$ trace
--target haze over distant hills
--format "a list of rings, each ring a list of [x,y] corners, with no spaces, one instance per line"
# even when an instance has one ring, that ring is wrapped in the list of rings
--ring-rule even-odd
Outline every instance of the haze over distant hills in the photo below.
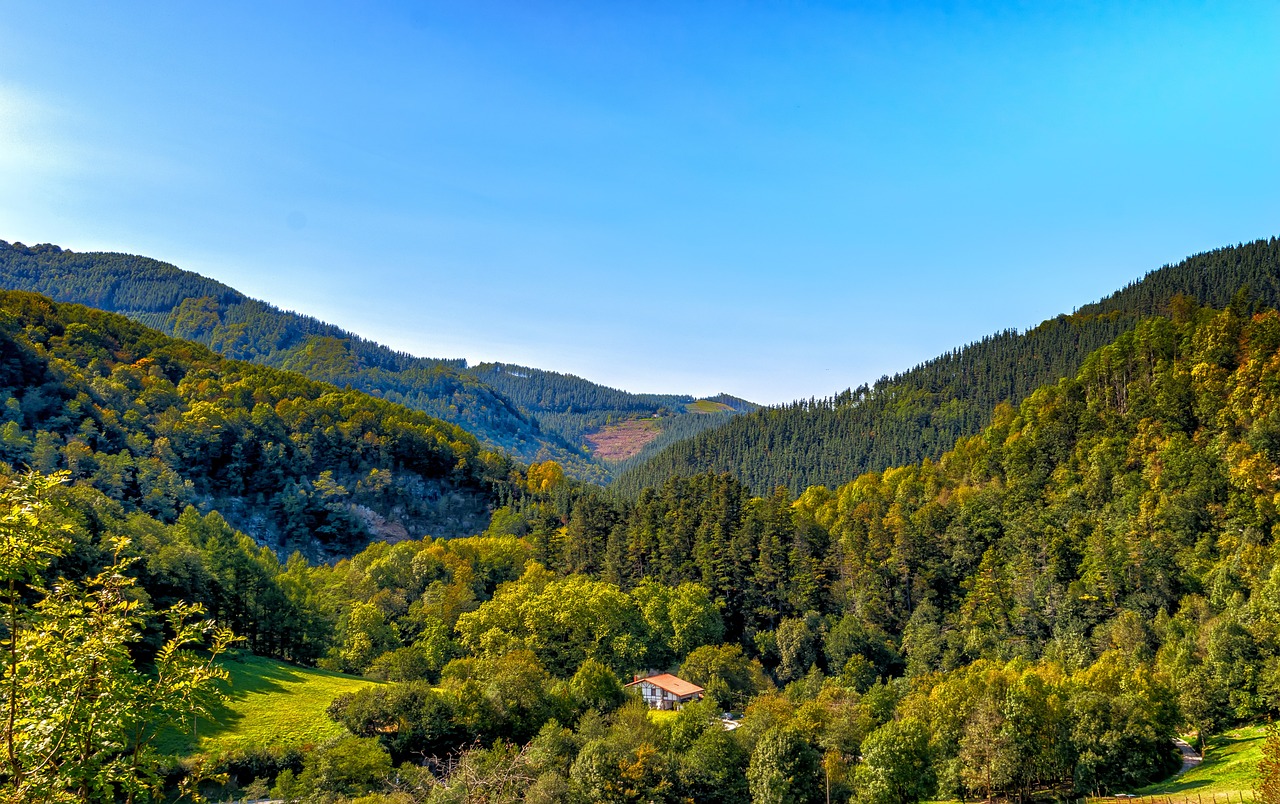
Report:
[[[253,299],[220,282],[147,257],[116,253],[72,252],[48,243],[32,247],[0,241],[0,287],[41,293],[59,301],[74,302],[122,314],[172,336],[205,344],[224,356],[295,371],[315,380],[355,388],[459,424],[487,443],[506,450],[523,461],[557,460],[575,477],[606,483],[618,462],[642,457],[756,407],[749,402],[724,395],[705,401],[686,395],[627,393],[567,374],[494,362],[469,368],[465,360],[416,357],[369,341],[336,326]]]

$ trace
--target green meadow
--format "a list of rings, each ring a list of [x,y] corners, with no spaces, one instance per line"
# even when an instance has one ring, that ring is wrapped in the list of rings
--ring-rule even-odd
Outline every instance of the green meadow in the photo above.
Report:
[[[271,659],[247,655],[224,663],[230,674],[230,697],[225,706],[219,707],[213,720],[200,719],[193,732],[171,733],[161,738],[160,747],[165,752],[184,756],[229,757],[264,750],[273,752],[304,748],[344,733],[345,729],[327,716],[326,709],[337,696],[378,682],[333,672],[295,666]]]
[[[1246,801],[1253,796],[1254,781],[1264,739],[1265,727],[1260,724],[1238,728],[1210,738],[1202,763],[1182,776],[1135,791],[1137,795],[1169,797],[1175,800],[1212,802],[1239,801],[1241,794]]]

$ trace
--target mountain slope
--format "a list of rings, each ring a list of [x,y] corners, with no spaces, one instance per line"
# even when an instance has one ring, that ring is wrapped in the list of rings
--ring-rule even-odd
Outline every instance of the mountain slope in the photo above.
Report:
[[[56,300],[83,304],[123,314],[170,335],[204,344],[225,356],[292,370],[319,381],[350,386],[461,425],[489,444],[505,449],[523,461],[555,459],[573,476],[594,481],[608,480],[613,466],[590,457],[588,436],[615,421],[631,417],[655,418],[662,432],[695,433],[722,422],[726,417],[685,410],[696,401],[692,396],[632,394],[569,375],[518,366],[486,363],[469,369],[465,361],[415,357],[366,340],[329,324],[255,300],[221,283],[150,258],[116,253],[74,253],[49,244],[31,247],[0,241],[0,287],[42,293]],[[752,409],[751,404],[735,399],[729,412]]]
[[[1017,403],[1038,387],[1075,374],[1086,356],[1130,329],[1145,315],[1168,311],[1179,293],[1207,306],[1226,307],[1244,287],[1266,306],[1280,306],[1280,239],[1273,238],[1201,254],[1151,273],[1098,303],[1047,321],[1027,332],[1006,331],[938,357],[901,374],[828,398],[763,409],[666,448],[655,456],[620,473],[613,486],[631,496],[670,477],[707,471],[728,472],[762,495],[780,484],[796,493],[811,485],[836,486],[864,472],[941,456],[960,437],[981,431],[999,402]]]
[[[486,527],[490,510],[511,494],[510,478],[519,471],[505,456],[487,450],[460,427],[361,392],[312,381],[292,372],[222,358],[201,345],[170,338],[122,316],[49,300],[34,293],[0,291],[0,462],[49,472],[65,470],[133,509],[172,522],[187,505],[218,509],[232,524],[280,550],[300,549],[315,557],[346,554],[375,538],[400,539],[425,533],[437,536],[471,534]]]

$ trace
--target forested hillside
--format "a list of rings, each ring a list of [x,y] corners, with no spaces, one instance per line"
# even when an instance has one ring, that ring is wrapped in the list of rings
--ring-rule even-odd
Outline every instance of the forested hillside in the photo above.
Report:
[[[827,800],[865,804],[1121,792],[1168,775],[1177,765],[1171,739],[1194,730],[1204,738],[1234,724],[1280,713],[1280,578],[1275,536],[1280,516],[1280,313],[1179,305],[1173,318],[1151,317],[1085,359],[1077,374],[995,410],[992,424],[934,460],[864,475],[842,486],[756,497],[726,474],[674,479],[630,502],[568,480],[549,463],[513,473],[509,499],[479,538],[375,543],[349,560],[317,567],[258,549],[214,514],[184,513],[171,525],[132,515],[85,484],[61,495],[72,548],[56,570],[80,578],[110,560],[104,543],[115,533],[134,537],[138,581],[157,604],[190,596],[247,635],[256,651],[392,682],[337,699],[329,714],[353,733],[300,755],[262,750],[218,760],[244,783],[264,774],[278,798],[331,802],[376,792],[414,802],[464,801],[468,790],[498,790],[512,802],[709,801]],[[705,688],[710,700],[656,723],[624,695],[620,680],[647,668],[668,669]],[[744,713],[730,732],[716,715],[728,708]]]
[[[313,381],[294,373],[222,358],[200,345],[167,337],[124,317],[21,292],[0,292],[0,398],[5,422],[0,427],[0,461],[46,472],[66,470],[129,507],[171,522],[188,504],[217,508],[240,527],[280,549],[300,549],[313,556],[357,550],[372,538],[404,538],[423,534],[458,535],[483,529],[490,508],[499,502],[513,467],[505,455],[483,449],[476,439],[457,426],[363,393]]]
[[[1034,391],[1019,407],[999,406],[989,427],[932,461],[865,475],[834,490],[814,487],[795,499],[783,491],[759,499],[726,475],[676,479],[628,504],[593,495],[578,499],[564,530],[530,530],[532,555],[558,575],[598,577],[620,590],[693,585],[717,604],[729,648],[698,647],[680,664],[680,673],[718,691],[717,702],[749,700],[737,753],[724,746],[719,771],[755,796],[781,756],[809,769],[794,776],[797,801],[821,801],[822,789],[800,787],[803,778],[821,779],[820,750],[833,777],[834,799],[886,802],[938,797],[1026,796],[1038,790],[1127,790],[1172,771],[1168,742],[1180,728],[1211,734],[1229,724],[1278,712],[1280,599],[1274,542],[1280,451],[1280,314],[1203,310],[1180,304],[1174,319],[1152,318],[1086,358],[1076,376]],[[714,729],[691,716],[686,726],[636,737],[583,725],[559,772],[530,761],[532,775],[562,773],[562,789],[607,798],[606,776],[595,775],[601,752],[615,773],[645,763],[650,791],[699,788],[709,759],[689,744],[686,727],[709,743]],[[493,662],[506,651],[526,647],[554,674],[570,672],[557,619],[525,616],[554,584],[538,567],[457,623],[461,646]],[[631,658],[619,655],[616,638],[584,652],[622,671],[653,659],[639,641]],[[756,659],[785,692],[771,694],[736,651]],[[902,788],[880,789],[886,777],[906,773]]]
[[[1024,333],[1005,331],[932,360],[903,373],[827,398],[760,410],[690,439],[672,444],[656,456],[621,473],[613,486],[630,496],[675,476],[707,471],[728,472],[762,495],[780,484],[797,493],[813,484],[835,486],[865,472],[940,456],[962,436],[974,434],[991,421],[992,412],[1000,402],[1018,403],[1036,388],[1076,372],[1087,354],[1133,328],[1143,316],[1168,312],[1179,294],[1206,305],[1223,308],[1245,288],[1247,297],[1269,307],[1280,305],[1280,240],[1274,238],[1205,253],[1160,269],[1100,302],[1048,321]]]
[[[562,436],[571,443],[581,444],[602,429],[630,418],[652,420],[656,425],[656,437],[612,469],[624,469],[647,459],[669,444],[718,427],[739,414],[756,410],[758,405],[724,393],[702,400],[686,395],[635,394],[595,384],[572,375],[507,364],[486,363],[470,368],[470,372],[511,399],[524,410],[531,411],[543,427]]]
[[[606,482],[614,467],[590,458],[585,435],[630,416],[657,417],[662,430],[688,435],[722,423],[728,415],[706,415],[685,409],[696,400],[690,396],[633,394],[602,386],[574,376],[524,367],[490,364],[468,368],[465,360],[415,357],[366,340],[329,324],[252,299],[221,283],[146,257],[112,253],[76,253],[51,245],[27,246],[0,241],[0,287],[37,292],[58,300],[83,304],[122,314],[173,336],[202,343],[224,356],[296,371],[314,380],[355,388],[459,424],[488,444],[505,449],[523,461],[554,459],[575,477]],[[729,413],[755,407],[727,397]]]

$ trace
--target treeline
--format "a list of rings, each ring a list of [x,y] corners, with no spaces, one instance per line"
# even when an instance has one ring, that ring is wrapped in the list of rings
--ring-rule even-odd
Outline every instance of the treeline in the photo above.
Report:
[[[575,376],[528,367],[497,363],[483,363],[470,368],[471,373],[515,402],[522,410],[529,411],[547,431],[556,433],[572,444],[584,444],[586,435],[629,417],[659,418],[663,428],[662,442],[667,443],[689,437],[723,423],[734,415],[755,410],[757,406],[745,400],[722,393],[708,400],[728,409],[709,413],[687,410],[697,399],[688,395],[654,394],[636,394],[600,385]]]
[[[682,410],[684,405],[694,401],[693,396],[662,394],[636,394],[597,384],[573,375],[522,366],[498,363],[482,363],[472,367],[472,373],[487,384],[503,393],[523,408],[531,410],[588,413],[586,412],[650,413]]]
[[[0,462],[51,472],[64,469],[133,509],[171,523],[188,504],[218,508],[239,525],[286,551],[300,549],[313,556],[350,553],[372,538],[420,533],[459,534],[481,529],[491,507],[509,495],[515,466],[503,455],[482,449],[476,439],[456,426],[368,395],[311,381],[296,374],[225,359],[196,344],[169,338],[123,317],[16,291],[0,293]]]
[[[960,437],[975,434],[990,422],[991,413],[1000,402],[1018,403],[1038,387],[1075,374],[1086,356],[1132,328],[1145,316],[1170,313],[1174,299],[1183,294],[1197,303],[1222,309],[1241,292],[1266,307],[1280,306],[1280,240],[1273,238],[1201,254],[1159,270],[1097,304],[1047,321],[1023,334],[1008,330],[937,358],[901,374],[828,398],[759,410],[685,442],[677,442],[642,465],[631,467],[614,480],[615,489],[632,496],[673,476],[707,471],[728,472],[761,495],[780,484],[797,494],[810,485],[836,486],[862,473],[941,456]]]
[[[469,373],[443,363],[420,361],[401,367],[365,364],[352,339],[315,337],[280,354],[271,363],[313,379],[344,387],[348,386],[455,423],[480,436],[488,444],[507,451],[521,459],[555,459],[577,478],[602,482],[608,477],[604,468],[593,463],[579,450],[557,435],[545,432],[538,421],[518,408],[508,399]]]
[[[545,528],[527,517],[535,588],[544,564],[569,577],[590,573],[623,592],[653,582],[704,589],[721,613],[729,646],[703,645],[678,670],[712,689],[718,708],[747,701],[744,726],[727,739],[705,711],[687,717],[706,726],[642,729],[626,709],[604,724],[588,718],[566,733],[552,726],[521,752],[503,744],[469,754],[470,769],[431,791],[508,784],[512,800],[628,800],[639,788],[649,800],[680,801],[697,782],[714,777],[731,799],[820,801],[822,775],[831,774],[835,800],[910,801],[937,796],[1024,796],[1039,790],[1128,791],[1177,767],[1168,743],[1180,727],[1205,736],[1233,723],[1280,711],[1280,606],[1275,572],[1276,481],[1280,474],[1280,314],[1201,310],[1182,304],[1175,319],[1150,319],[1087,359],[1076,377],[1036,391],[1018,408],[1002,406],[985,432],[962,441],[942,459],[862,477],[836,490],[813,488],[794,500],[784,490],[760,499],[724,475],[675,480],[631,503],[580,496],[562,528]],[[565,673],[571,669],[535,647],[577,644],[592,659],[590,633],[539,640],[520,614],[523,580],[459,621],[459,646],[482,657],[522,650]],[[724,764],[709,768],[693,743],[713,732]],[[750,677],[753,660],[768,674],[765,683],[727,681]],[[539,764],[554,736],[560,759],[551,766]],[[692,659],[725,652],[712,673]],[[615,667],[627,665],[615,652],[599,657]]]

